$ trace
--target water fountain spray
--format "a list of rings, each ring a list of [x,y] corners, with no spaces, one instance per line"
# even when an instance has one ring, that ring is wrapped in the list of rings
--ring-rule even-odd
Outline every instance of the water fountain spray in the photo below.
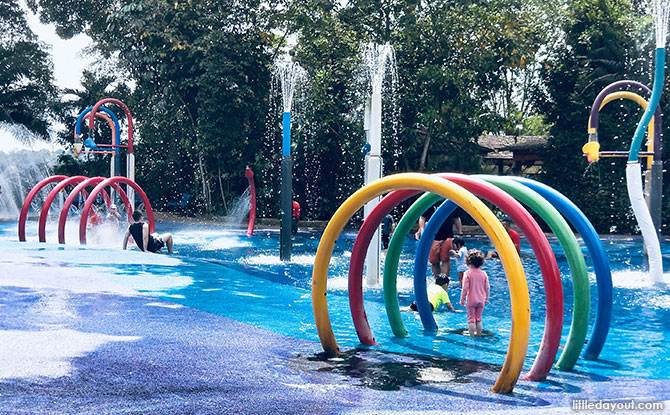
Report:
[[[626,170],[627,188],[632,207],[644,240],[648,254],[650,279],[654,282],[661,282],[663,275],[662,257],[658,235],[649,210],[645,202],[641,179],[642,175],[639,160],[639,153],[643,137],[654,113],[658,105],[663,87],[665,68],[665,50],[668,28],[668,19],[670,15],[670,3],[666,0],[652,0],[652,11],[654,22],[656,42],[654,82],[650,100],[636,129],[630,149]],[[659,166],[662,170],[662,165],[655,167],[657,171]]]
[[[365,162],[364,183],[367,184],[382,177],[383,165],[381,154],[382,122],[382,91],[384,81],[387,71],[395,65],[394,48],[389,43],[382,45],[373,43],[369,43],[363,46],[363,62],[370,88],[370,97],[366,100],[364,126],[366,131],[367,141],[365,148]],[[369,246],[366,257],[366,281],[368,286],[378,285],[380,268],[380,252],[381,248],[380,233],[379,228],[375,233]],[[364,217],[367,218],[370,213],[379,202],[381,198],[377,197],[364,206]]]
[[[291,260],[292,240],[292,224],[291,220],[292,208],[292,168],[291,143],[291,108],[295,92],[298,86],[304,81],[306,74],[303,68],[296,62],[291,61],[286,57],[282,57],[275,64],[273,74],[281,83],[283,109],[283,131],[282,148],[281,171],[281,207],[280,252],[280,259],[286,261]]]

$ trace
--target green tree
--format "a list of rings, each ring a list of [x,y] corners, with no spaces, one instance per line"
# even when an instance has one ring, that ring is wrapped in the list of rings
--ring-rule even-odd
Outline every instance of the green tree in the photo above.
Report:
[[[83,31],[93,38],[96,49],[106,57],[114,56],[135,87],[132,93],[138,136],[137,157],[138,181],[143,180],[158,204],[178,198],[182,192],[196,194],[197,203],[207,212],[225,210],[226,199],[244,190],[244,165],[255,163],[255,143],[260,142],[268,88],[270,59],[269,46],[274,36],[265,31],[265,20],[261,13],[266,3],[227,1],[189,1],[169,2],[157,0],[124,1],[109,3],[107,10],[96,7],[81,11],[82,4],[77,1],[53,2],[47,0],[32,4],[40,10],[42,20],[55,23],[63,37]]]
[[[51,105],[54,101],[56,91],[53,84],[52,65],[46,48],[29,28],[23,11],[16,0],[1,0],[0,5],[0,121],[25,126],[29,131],[47,138],[50,124]]]
[[[576,203],[592,221],[599,232],[632,232],[635,225],[631,215],[625,184],[625,159],[603,159],[587,173],[585,160],[582,156],[581,147],[587,140],[587,125],[591,104],[600,90],[612,82],[637,76],[629,72],[641,51],[637,49],[641,18],[630,2],[603,0],[579,0],[570,2],[569,12],[563,28],[565,40],[544,63],[543,79],[546,85],[547,95],[542,107],[552,127],[548,151],[544,155],[544,173],[541,179],[563,193]],[[609,108],[601,115],[599,132],[602,148],[615,150],[628,149],[638,114],[633,106],[627,108],[633,111],[626,121],[621,119],[623,113]],[[648,80],[637,78],[644,83]]]

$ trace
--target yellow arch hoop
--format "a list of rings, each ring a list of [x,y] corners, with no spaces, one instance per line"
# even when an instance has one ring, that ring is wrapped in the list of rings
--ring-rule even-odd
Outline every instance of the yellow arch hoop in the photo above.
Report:
[[[512,312],[512,321],[510,341],[502,370],[491,390],[497,393],[510,393],[517,381],[523,366],[528,344],[530,325],[530,304],[526,278],[518,254],[507,233],[497,218],[485,204],[465,189],[446,180],[419,173],[402,173],[389,176],[376,180],[352,194],[338,209],[332,217],[324,231],[316,253],[313,271],[312,288],[312,303],[317,331],[324,351],[332,355],[340,354],[340,350],[335,338],[328,312],[327,297],[327,286],[328,268],[335,242],[350,218],[369,201],[376,197],[394,190],[417,190],[435,193],[452,201],[465,210],[484,230],[493,243],[501,258],[508,282]]]
[[[633,92],[627,91],[619,91],[607,95],[603,100],[600,106],[599,111],[607,104],[613,100],[622,99],[627,99],[638,103],[643,110],[647,109],[648,102],[641,96]],[[654,145],[654,118],[653,115],[648,126],[648,131],[647,152],[654,152],[653,143]],[[643,156],[647,158],[647,168],[651,168],[651,164],[653,160],[653,156]],[[589,127],[588,132],[591,133],[595,133],[595,129]],[[588,125],[591,125],[589,116],[589,121]],[[608,156],[600,156],[603,157],[610,157]]]

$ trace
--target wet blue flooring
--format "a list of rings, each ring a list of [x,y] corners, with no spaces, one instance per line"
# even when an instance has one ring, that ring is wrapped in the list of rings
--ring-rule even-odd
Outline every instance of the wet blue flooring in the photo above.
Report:
[[[488,393],[500,369],[508,339],[506,315],[489,315],[487,327],[495,334],[490,338],[472,340],[457,333],[464,325],[464,314],[440,313],[437,320],[442,330],[432,337],[422,334],[419,322],[408,314],[406,321],[412,337],[398,340],[387,334],[388,328],[378,290],[366,291],[368,315],[381,346],[372,350],[360,348],[348,316],[348,304],[338,277],[347,262],[347,240],[340,245],[333,271],[335,288],[329,302],[336,334],[347,353],[336,359],[323,359],[313,323],[308,287],[304,285],[315,240],[308,233],[298,240],[295,262],[287,266],[273,260],[273,233],[257,235],[251,243],[235,233],[222,238],[216,229],[196,228],[180,229],[180,225],[169,225],[183,242],[176,257],[97,249],[10,242],[12,229],[5,225],[5,234],[0,233],[0,274],[1,331],[39,332],[68,329],[80,333],[101,333],[135,340],[110,341],[65,359],[73,365],[65,376],[31,376],[0,378],[0,411],[12,413],[320,413],[438,411],[487,411],[533,410],[551,412],[568,411],[572,399],[670,399],[667,360],[666,292],[653,292],[648,286],[627,282],[615,289],[616,300],[628,308],[619,312],[601,361],[580,363],[576,371],[567,373],[553,371],[546,383],[520,381],[511,397]],[[635,240],[625,241],[615,247],[627,269],[636,269]],[[535,317],[527,366],[531,363],[541,336],[541,317]],[[498,307],[502,310],[509,307],[501,284]],[[401,301],[410,301],[410,291],[403,291]],[[410,243],[405,255],[412,256]],[[496,274],[494,263],[488,273]],[[143,297],[138,292],[160,297]],[[173,308],[176,303],[189,306]],[[62,277],[60,285],[52,281]]]

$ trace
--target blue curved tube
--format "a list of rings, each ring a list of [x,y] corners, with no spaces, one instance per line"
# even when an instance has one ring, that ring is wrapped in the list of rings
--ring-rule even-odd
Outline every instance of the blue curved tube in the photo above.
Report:
[[[434,239],[441,226],[452,212],[456,209],[457,205],[453,202],[449,200],[445,200],[430,218],[425,227],[418,245],[414,265],[414,291],[416,299],[417,309],[424,327],[427,330],[437,330],[437,325],[433,316],[427,294],[426,277],[426,263],[428,262],[430,249]]]
[[[575,228],[582,238],[591,256],[593,262],[597,285],[598,295],[598,302],[595,322],[592,331],[591,337],[583,354],[583,358],[587,360],[596,360],[601,352],[605,342],[609,329],[612,311],[612,278],[609,263],[604,249],[597,233],[590,222],[583,213],[573,202],[556,190],[542,183],[529,179],[517,177],[510,178],[534,190],[552,204]]]
[[[120,145],[120,125],[118,119],[113,111],[103,106],[99,109],[109,115],[114,123],[116,129],[115,134],[115,144],[118,146]],[[75,128],[75,133],[79,136],[81,133],[81,126],[83,119],[86,115],[92,111],[93,105],[81,112],[76,121]],[[119,147],[114,148],[116,153],[119,153]]]
[[[664,81],[665,63],[665,48],[657,48],[655,56],[655,69],[654,82],[650,99],[641,119],[636,128],[630,148],[628,162],[638,162],[639,153],[642,143],[643,137],[647,129],[647,127],[659,103]]]

